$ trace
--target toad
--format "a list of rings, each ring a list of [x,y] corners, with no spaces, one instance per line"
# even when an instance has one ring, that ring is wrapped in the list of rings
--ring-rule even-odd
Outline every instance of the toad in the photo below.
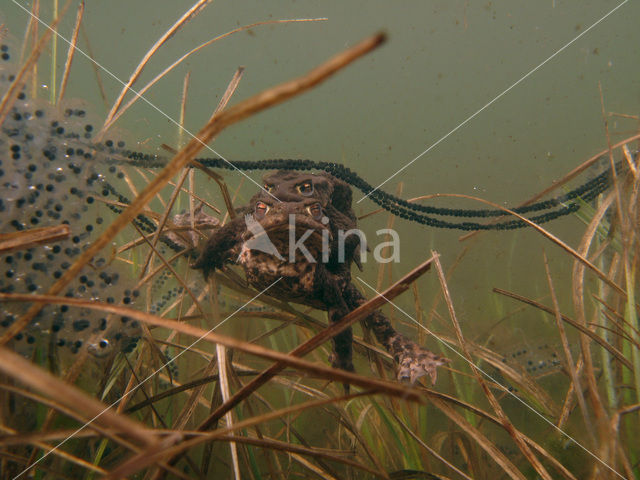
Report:
[[[331,322],[335,322],[367,301],[351,281],[351,265],[355,262],[360,268],[360,236],[339,234],[357,228],[357,220],[352,208],[352,191],[348,184],[325,172],[314,174],[286,171],[278,171],[264,177],[264,189],[253,196],[246,207],[238,209],[236,218],[214,231],[192,267],[202,270],[205,278],[227,263],[238,263],[244,268],[248,283],[260,290],[270,287],[268,293],[276,298],[327,311]],[[389,320],[378,310],[365,319],[365,327],[372,329],[377,339],[393,357],[397,367],[397,379],[412,382],[427,374],[435,384],[438,366],[445,364],[449,360],[423,348],[395,330]],[[334,337],[331,360],[334,367],[353,372],[352,353],[352,331],[350,327]]]

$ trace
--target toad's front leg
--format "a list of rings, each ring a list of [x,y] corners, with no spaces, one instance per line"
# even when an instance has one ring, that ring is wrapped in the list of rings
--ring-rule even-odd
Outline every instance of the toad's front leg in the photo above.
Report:
[[[216,269],[220,269],[224,264],[235,261],[238,257],[243,241],[243,235],[246,230],[245,217],[241,215],[230,221],[213,233],[208,240],[200,255],[192,265],[192,268],[202,269],[205,280]]]

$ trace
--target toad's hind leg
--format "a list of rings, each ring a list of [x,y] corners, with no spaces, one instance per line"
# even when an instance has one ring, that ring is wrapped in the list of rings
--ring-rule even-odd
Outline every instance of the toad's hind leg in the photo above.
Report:
[[[352,360],[352,349],[353,335],[352,328],[350,327],[333,337],[333,352],[330,358],[333,367],[352,372],[355,371]],[[331,309],[329,312],[329,317],[331,324],[340,321],[348,312],[342,309]]]
[[[322,302],[328,311],[330,323],[334,323],[340,321],[350,310],[344,300],[342,294],[342,285],[338,278],[330,273],[322,264],[318,264],[314,276],[314,297]],[[352,345],[353,337],[352,328],[349,327],[332,338],[333,351],[330,357],[333,367],[352,372],[354,368],[352,360]]]
[[[437,377],[437,367],[447,364],[449,360],[420,346],[395,330],[388,318],[378,311],[373,311],[365,320],[365,325],[374,332],[377,339],[393,357],[396,364],[396,374],[398,380],[414,383],[421,376],[429,376],[434,385]],[[367,301],[351,282],[343,291],[343,297],[349,308],[354,309]]]

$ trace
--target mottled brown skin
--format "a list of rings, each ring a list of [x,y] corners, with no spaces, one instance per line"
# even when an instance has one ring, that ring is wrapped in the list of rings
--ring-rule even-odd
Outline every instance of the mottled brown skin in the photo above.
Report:
[[[357,227],[357,221],[351,206],[352,192],[348,184],[326,173],[314,174],[285,171],[279,171],[264,177],[265,189],[253,196],[248,206],[238,210],[240,215],[213,233],[193,266],[203,271],[205,277],[226,263],[240,263],[244,269],[249,283],[257,289],[264,289],[280,278],[267,292],[274,297],[328,311],[331,323],[338,321],[367,300],[352,284],[350,271],[352,262],[359,264],[359,242],[357,236],[349,236],[345,245],[344,261],[339,261],[337,253],[338,230],[346,231]],[[419,346],[395,330],[387,318],[376,310],[365,320],[365,324],[393,357],[397,365],[397,379],[413,381],[427,374],[435,384],[437,366],[445,364],[447,360]],[[351,327],[336,336],[333,341],[332,365],[352,372],[352,331]],[[310,262],[298,249],[294,262],[288,261],[290,216],[295,217],[296,241],[308,230],[314,231],[303,243],[316,262]],[[256,222],[278,251],[269,253],[253,247],[260,241],[260,234],[256,235]],[[322,238],[330,246],[328,258],[322,259]]]

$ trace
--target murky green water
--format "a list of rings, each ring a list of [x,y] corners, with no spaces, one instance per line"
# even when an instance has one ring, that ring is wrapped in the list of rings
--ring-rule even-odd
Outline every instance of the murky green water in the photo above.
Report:
[[[184,75],[191,74],[185,127],[194,133],[208,119],[237,67],[246,69],[232,103],[305,72],[336,52],[381,29],[388,33],[390,42],[313,91],[228,129],[211,146],[228,161],[270,158],[299,158],[343,162],[376,186],[413,161],[381,188],[393,192],[401,185],[403,198],[436,193],[457,193],[477,196],[507,206],[523,201],[607,146],[600,95],[601,86],[605,111],[636,115],[640,110],[638,4],[629,1],[607,16],[620,2],[448,2],[295,2],[258,2],[213,2],[163,47],[145,69],[140,85],[188,50],[213,37],[248,23],[279,19],[327,17],[324,21],[261,26],[232,36],[199,52],[161,81],[145,96],[157,109],[177,120]],[[516,306],[490,292],[494,285],[537,298],[548,295],[541,252],[547,252],[563,306],[568,307],[569,260],[534,231],[490,232],[460,243],[461,232],[437,230],[396,219],[394,225],[401,237],[401,263],[392,265],[394,279],[428,257],[432,248],[442,253],[445,270],[453,266],[457,256],[469,248],[449,280],[454,306],[467,336],[504,345],[504,351],[533,332],[553,331],[552,319],[526,309],[507,318],[496,331],[491,327]],[[186,1],[122,2],[87,2],[80,48],[92,51],[97,63],[123,81],[158,37],[192,4]],[[175,125],[151,106],[139,101],[117,124],[133,148],[155,153],[162,143],[178,147],[182,139]],[[98,94],[93,71],[88,60],[76,55],[67,96],[87,100],[96,118],[103,118],[108,110]],[[554,221],[547,228],[573,246],[584,229],[575,216]],[[27,18],[26,13],[7,0],[2,8],[9,34],[20,40]],[[638,121],[608,116],[613,143],[632,134]],[[428,310],[440,290],[433,272],[419,282],[421,301]],[[386,213],[361,221],[373,247],[379,240],[374,231],[387,225]],[[240,175],[224,173],[231,189],[242,184],[237,203],[249,197],[254,191]],[[109,105],[121,88],[121,83],[101,73]],[[438,206],[482,207],[476,203],[443,199],[430,201]],[[375,283],[378,265],[366,264],[363,279]],[[202,180],[200,188],[219,200],[216,185]],[[397,301],[412,314],[416,311],[410,294]],[[359,215],[375,209],[366,199],[355,207]],[[43,72],[40,92],[43,97],[53,88]],[[74,19],[70,13],[59,30],[68,36]],[[51,20],[49,1],[41,7],[44,20]],[[60,67],[67,46],[58,41]],[[403,318],[399,313],[386,310],[397,319]]]

